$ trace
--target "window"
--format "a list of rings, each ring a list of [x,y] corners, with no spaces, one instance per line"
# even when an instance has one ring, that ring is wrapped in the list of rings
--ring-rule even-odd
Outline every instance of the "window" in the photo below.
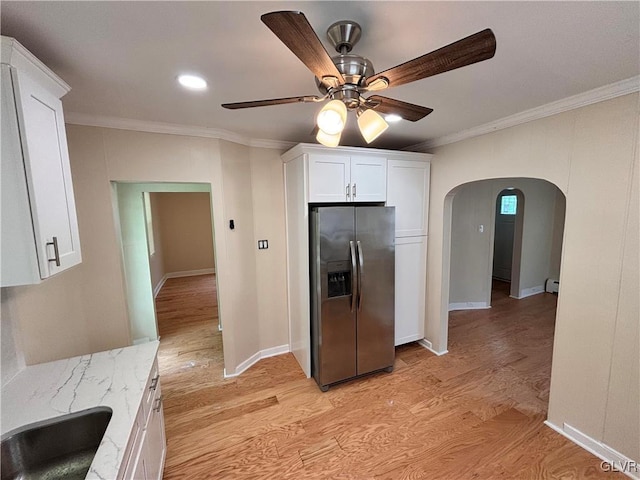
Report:
[[[516,215],[517,209],[517,195],[505,195],[501,197],[501,201],[500,214],[505,215]]]
[[[150,256],[155,254],[155,246],[153,232],[153,223],[151,207],[150,196],[149,192],[143,192],[143,198],[146,227],[147,240],[149,253]]]

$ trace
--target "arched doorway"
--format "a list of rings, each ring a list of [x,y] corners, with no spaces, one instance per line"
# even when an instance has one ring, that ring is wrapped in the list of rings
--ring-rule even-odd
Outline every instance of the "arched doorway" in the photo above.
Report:
[[[512,296],[517,296],[519,290],[520,268],[524,211],[524,195],[522,191],[513,187],[507,187],[498,194],[496,201],[494,228],[492,274],[493,287],[498,282],[507,283],[506,288]]]
[[[565,205],[565,197],[556,186],[544,180],[528,178],[484,179],[461,185],[450,191],[445,201],[444,230],[443,281],[447,283],[448,299],[448,310],[479,309],[490,307],[493,276],[496,219],[499,215],[496,201],[504,190],[514,192],[521,207],[514,217],[512,226],[513,234],[512,249],[503,256],[511,259],[511,271],[508,279],[511,283],[509,292],[512,297],[520,299],[543,292],[546,280],[550,278],[559,278]],[[443,313],[444,330],[448,328],[446,312]]]
[[[443,258],[449,268],[449,311],[447,315],[447,349],[456,361],[455,374],[464,371],[468,381],[489,385],[488,393],[495,396],[495,408],[513,401],[536,415],[544,416],[547,411],[550,386],[552,349],[554,340],[557,296],[543,293],[546,279],[559,277],[565,201],[564,196],[556,186],[544,180],[525,178],[483,180],[464,184],[451,191],[445,204],[451,215],[445,224],[445,242],[449,242],[448,255]],[[502,378],[510,387],[505,389],[495,378]]]

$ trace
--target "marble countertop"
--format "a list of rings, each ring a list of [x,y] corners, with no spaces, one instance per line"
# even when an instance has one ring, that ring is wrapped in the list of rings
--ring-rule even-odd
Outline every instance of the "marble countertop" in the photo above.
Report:
[[[4,434],[24,425],[99,406],[111,407],[113,414],[86,478],[91,479],[116,479],[124,459],[125,450],[134,426],[138,410],[142,401],[143,392],[157,353],[159,342],[154,342],[26,367],[2,389],[0,433]]]

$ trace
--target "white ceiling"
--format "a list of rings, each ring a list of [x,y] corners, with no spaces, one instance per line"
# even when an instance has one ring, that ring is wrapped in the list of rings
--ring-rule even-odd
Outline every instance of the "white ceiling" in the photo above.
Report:
[[[334,54],[325,36],[326,28],[336,20],[353,19],[363,27],[362,39],[353,52],[369,58],[379,72],[489,27],[497,37],[497,52],[493,59],[385,91],[383,95],[434,108],[434,112],[421,121],[396,123],[372,145],[382,148],[400,148],[448,135],[640,74],[640,2],[630,2],[242,2],[14,2],[2,0],[1,35],[13,36],[73,87],[63,101],[66,112],[223,129],[252,138],[294,142],[311,142],[317,104],[294,104],[233,111],[221,108],[220,103],[317,94],[313,76],[259,19],[262,13],[279,10],[302,10],[330,53]],[[197,72],[207,79],[211,88],[202,93],[187,92],[176,85],[175,77],[181,72]],[[352,120],[341,144],[363,145]]]

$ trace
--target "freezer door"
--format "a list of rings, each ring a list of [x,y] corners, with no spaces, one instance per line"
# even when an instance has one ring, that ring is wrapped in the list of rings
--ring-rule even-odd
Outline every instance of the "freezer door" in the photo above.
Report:
[[[355,266],[355,212],[353,207],[319,207],[311,211],[312,299],[312,369],[314,376],[320,387],[356,376],[356,312],[353,292],[357,289]]]
[[[356,238],[359,272],[359,294],[356,302],[357,306],[357,371],[358,375],[393,366],[395,357],[394,340],[395,253],[395,207],[372,207],[356,207]]]

